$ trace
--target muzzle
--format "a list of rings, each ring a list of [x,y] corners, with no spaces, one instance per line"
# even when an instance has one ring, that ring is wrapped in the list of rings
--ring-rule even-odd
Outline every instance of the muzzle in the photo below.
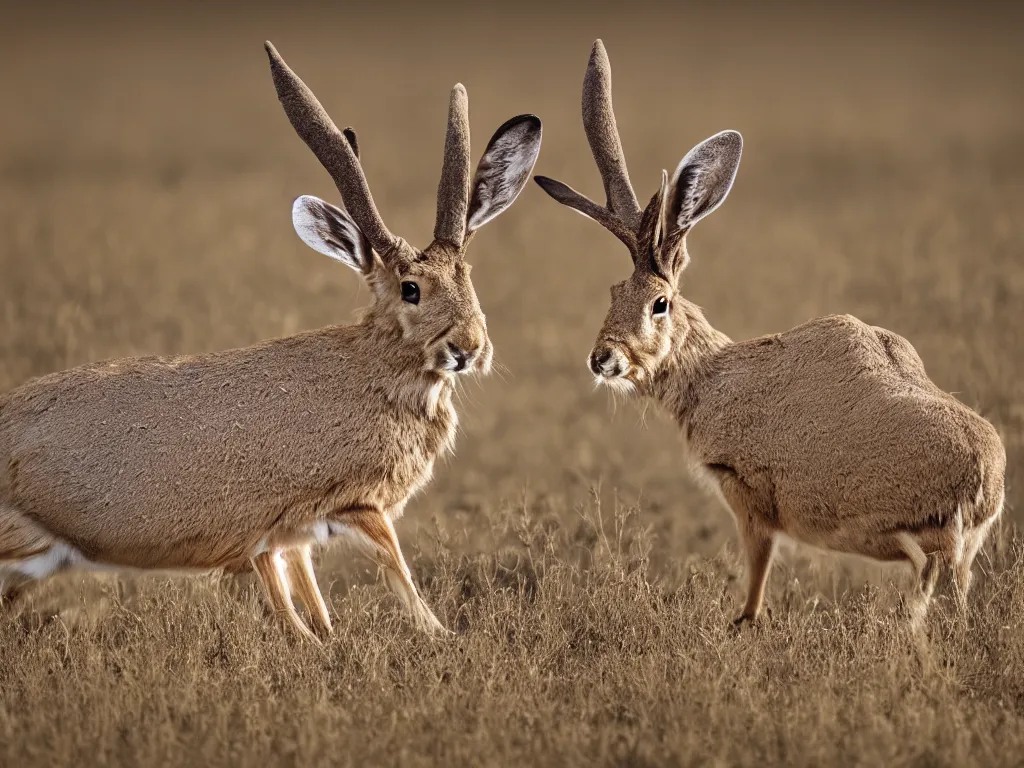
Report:
[[[599,344],[593,350],[589,359],[589,366],[594,375],[600,378],[611,379],[622,377],[629,373],[631,367],[628,357],[617,345],[609,344]]]

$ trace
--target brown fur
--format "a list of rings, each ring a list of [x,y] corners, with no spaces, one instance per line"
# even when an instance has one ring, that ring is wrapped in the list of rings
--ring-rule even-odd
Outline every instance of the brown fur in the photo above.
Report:
[[[452,447],[458,423],[451,396],[457,372],[487,373],[493,351],[463,253],[472,230],[508,207],[523,188],[539,152],[540,121],[528,115],[512,119],[491,139],[474,183],[479,200],[470,208],[468,172],[453,169],[469,151],[465,90],[455,87],[437,227],[445,236],[421,251],[388,234],[374,207],[358,161],[358,143],[353,131],[339,132],[318,102],[268,44],[275,83],[290,120],[335,178],[351,213],[314,198],[300,197],[293,208],[296,228],[307,243],[364,274],[373,299],[359,324],[324,328],[237,349],[196,356],[135,358],[91,364],[38,378],[0,397],[0,570],[18,583],[75,565],[170,569],[242,569],[251,558],[271,602],[304,636],[313,637],[295,614],[290,592],[293,585],[321,631],[330,631],[330,622],[309,563],[309,546],[333,535],[350,535],[390,570],[388,579],[419,623],[430,630],[441,626],[417,594],[391,525],[411,496],[429,481],[436,458]],[[418,286],[418,303],[403,300],[403,282]],[[450,224],[451,209],[461,218],[457,233]]]
[[[671,179],[663,172],[662,184],[627,237],[628,221],[611,203],[604,209],[553,179],[537,179],[554,198],[600,221],[628,246],[635,266],[633,276],[612,288],[612,303],[589,362],[599,382],[661,402],[678,424],[685,438],[685,459],[698,476],[707,481],[733,513],[748,559],[751,580],[741,620],[757,618],[776,540],[782,535],[828,550],[912,564],[920,580],[920,617],[935,584],[937,557],[953,567],[961,606],[967,598],[971,565],[1004,501],[1005,450],[994,426],[931,382],[912,344],[891,331],[870,326],[849,315],[818,318],[780,334],[735,343],[710,326],[700,309],[678,294],[678,280],[688,261],[685,234],[725,199],[738,167],[742,144],[739,134],[725,131],[699,144],[684,158]],[[589,73],[584,88],[584,115],[592,101],[610,108],[610,94],[586,89],[595,80]],[[608,66],[598,40],[589,67]],[[607,180],[608,161],[595,149],[595,159]],[[594,147],[592,120],[583,121]],[[614,129],[614,117],[606,117],[600,125]]]

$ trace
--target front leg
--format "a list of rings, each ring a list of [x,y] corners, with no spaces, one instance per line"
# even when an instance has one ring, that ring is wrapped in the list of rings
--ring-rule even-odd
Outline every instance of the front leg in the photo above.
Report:
[[[306,545],[291,548],[285,551],[284,556],[287,566],[290,583],[309,613],[311,621],[315,624],[319,632],[324,636],[332,634],[333,629],[327,606],[319,588],[312,565],[310,546]]]
[[[345,512],[336,521],[353,535],[353,539],[383,568],[389,585],[399,598],[418,626],[429,633],[450,634],[438,620],[420,596],[413,582],[411,574],[402,554],[391,519],[384,513],[377,510],[362,509],[355,511]]]
[[[759,492],[746,483],[731,467],[723,464],[707,465],[720,489],[722,498],[733,514],[747,562],[748,576],[747,596],[742,613],[734,621],[734,625],[739,626],[746,622],[754,622],[758,617],[762,608],[764,593],[772,562],[775,542],[774,505],[767,494]]]
[[[762,607],[764,592],[771,566],[774,549],[774,536],[758,526],[747,524],[738,525],[747,559],[748,571],[748,585],[746,602],[742,614],[734,621],[734,625],[739,626],[746,622],[755,622]]]
[[[275,615],[283,619],[302,637],[319,645],[320,641],[301,620],[292,602],[291,591],[287,573],[288,567],[282,551],[265,551],[252,558],[252,563],[262,585],[268,602]]]

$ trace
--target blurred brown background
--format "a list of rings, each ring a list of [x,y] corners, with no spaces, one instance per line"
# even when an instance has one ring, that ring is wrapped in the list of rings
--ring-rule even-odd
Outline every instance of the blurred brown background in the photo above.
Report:
[[[282,5],[190,6],[140,11],[126,4],[5,8],[0,64],[0,391],[46,372],[109,356],[210,351],[350,319],[367,297],[354,274],[301,245],[289,222],[290,202],[302,192],[337,197],[329,178],[294,134],[275,99],[261,42],[269,37],[339,123],[358,128],[370,187],[390,228],[423,247],[432,228],[448,89],[460,80],[469,90],[476,156],[499,123],[519,112],[535,112],[545,123],[538,169],[599,198],[600,184],[580,124],[580,85],[592,40],[603,37],[613,64],[616,111],[633,181],[642,200],[693,144],[724,127],[739,129],[747,142],[738,181],[726,205],[694,231],[685,291],[734,339],[781,331],[816,315],[845,311],[910,338],[936,382],[996,422],[1009,451],[1008,502],[1019,509],[1024,429],[1024,262],[1024,72],[1020,12],[998,6],[813,6],[543,4],[314,6]],[[661,558],[713,552],[732,536],[732,520],[685,477],[675,430],[661,418],[594,391],[584,361],[606,310],[609,286],[629,273],[627,254],[606,231],[552,202],[532,183],[509,212],[485,228],[472,246],[473,276],[505,374],[469,387],[457,449],[402,522],[403,538],[433,519],[473,537],[479,513],[525,502],[542,512],[570,516],[595,485],[607,499],[640,504]]]
[[[824,313],[849,312],[907,336],[937,383],[992,419],[1008,445],[1008,520],[1024,509],[1024,221],[1024,12],[999,5],[677,3],[335,4],[185,4],[140,10],[128,3],[5,3],[0,17],[0,392],[45,372],[111,356],[212,351],[350,319],[368,297],[354,273],[304,247],[291,228],[290,203],[303,192],[336,199],[332,182],[291,129],[275,97],[262,44],[269,37],[341,124],[358,128],[369,185],[390,228],[422,247],[432,229],[449,88],[459,80],[469,88],[475,155],[505,118],[529,110],[544,119],[544,139],[537,170],[599,198],[600,184],[580,122],[580,86],[593,38],[603,37],[612,60],[618,118],[633,181],[642,200],[695,142],[728,127],[745,135],[744,161],[729,201],[693,231],[684,290],[734,339],[779,331]],[[0,765],[950,765],[1018,765],[1024,748],[1024,547],[1018,531],[1000,530],[974,568],[980,577],[966,618],[938,599],[924,636],[905,633],[888,572],[792,559],[775,567],[767,599],[775,614],[750,632],[732,633],[743,578],[730,516],[685,476],[676,430],[659,416],[595,392],[584,362],[607,308],[609,286],[630,272],[626,252],[609,233],[558,205],[531,184],[508,212],[483,229],[472,244],[473,277],[505,373],[468,387],[457,449],[400,521],[400,538],[428,602],[457,636],[436,643],[414,632],[368,564],[340,546],[317,564],[337,630],[323,649],[299,643],[267,619],[259,591],[233,580],[63,574],[0,619]],[[647,563],[641,526],[654,534]],[[606,502],[598,519],[591,488]]]

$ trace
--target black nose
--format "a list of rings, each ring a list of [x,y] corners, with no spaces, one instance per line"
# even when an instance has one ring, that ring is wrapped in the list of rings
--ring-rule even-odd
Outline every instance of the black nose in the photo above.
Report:
[[[590,360],[590,368],[595,375],[601,375],[603,365],[611,358],[612,354],[610,348],[592,353]]]
[[[455,371],[461,371],[465,369],[471,356],[455,345],[449,342],[448,347],[450,352],[455,362]]]

